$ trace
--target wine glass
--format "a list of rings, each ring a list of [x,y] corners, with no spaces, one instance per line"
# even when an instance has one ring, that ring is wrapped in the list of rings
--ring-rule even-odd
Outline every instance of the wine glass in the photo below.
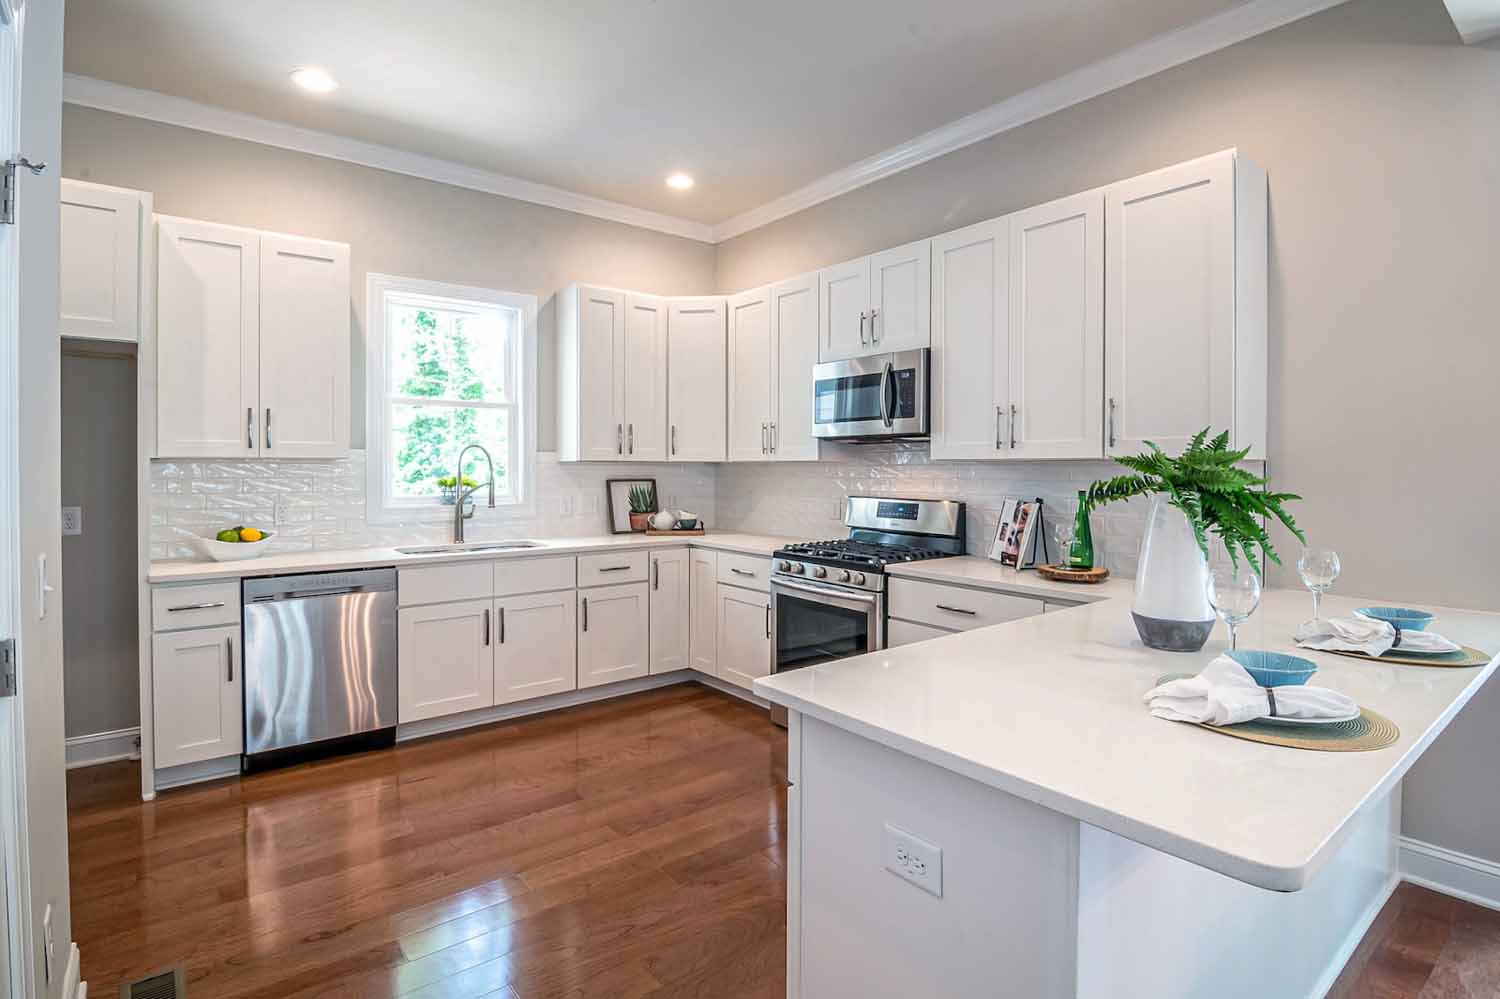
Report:
[[[1073,524],[1069,520],[1059,519],[1053,524],[1051,529],[1053,538],[1057,546],[1056,564],[1066,566],[1068,562],[1068,556],[1072,543],[1074,532]]]
[[[1226,624],[1230,633],[1231,649],[1237,649],[1237,628],[1254,613],[1261,599],[1261,582],[1257,573],[1249,566],[1218,565],[1210,569],[1206,588],[1208,601],[1216,613]]]
[[[1334,550],[1323,548],[1305,548],[1298,561],[1297,568],[1305,587],[1312,592],[1314,610],[1313,621],[1319,620],[1320,603],[1322,594],[1330,588],[1341,572],[1339,556]]]

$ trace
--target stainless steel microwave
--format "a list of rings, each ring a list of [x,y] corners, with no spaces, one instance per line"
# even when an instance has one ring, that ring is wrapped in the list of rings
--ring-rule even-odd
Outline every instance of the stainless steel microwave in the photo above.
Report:
[[[823,439],[849,441],[873,441],[929,437],[930,349],[923,348],[820,363],[813,368],[813,436]]]

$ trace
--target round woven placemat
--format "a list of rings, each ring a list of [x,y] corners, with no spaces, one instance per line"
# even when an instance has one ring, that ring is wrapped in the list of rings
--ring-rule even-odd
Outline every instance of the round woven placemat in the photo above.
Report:
[[[1471,646],[1462,646],[1460,651],[1446,654],[1425,656],[1421,655],[1402,654],[1394,650],[1378,657],[1373,657],[1361,652],[1349,650],[1313,650],[1375,662],[1390,664],[1390,663],[1429,667],[1469,668],[1487,665],[1491,659],[1491,655]]]
[[[1394,744],[1401,736],[1398,727],[1386,717],[1368,709],[1361,709],[1360,717],[1350,721],[1318,726],[1291,726],[1259,721],[1253,721],[1231,726],[1216,726],[1204,724],[1197,726],[1220,734],[1261,743],[1300,749],[1336,752],[1354,752],[1378,750]]]

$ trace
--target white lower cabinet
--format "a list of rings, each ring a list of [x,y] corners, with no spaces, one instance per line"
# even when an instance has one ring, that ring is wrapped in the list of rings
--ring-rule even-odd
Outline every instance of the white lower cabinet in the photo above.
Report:
[[[494,697],[494,657],[491,639],[493,601],[486,599],[401,609],[398,616],[398,722],[405,723],[493,706]]]
[[[154,743],[154,766],[159,769],[235,755],[243,751],[242,670],[239,626],[235,625],[156,634],[152,639],[152,676]]]
[[[576,626],[577,604],[575,591],[570,590],[508,597],[495,600],[494,691],[493,701],[496,705],[575,690],[578,686]]]
[[[691,548],[690,552],[689,613],[690,622],[689,633],[690,663],[695,670],[711,675],[717,675],[716,659],[717,637],[717,598],[718,552]]]
[[[770,599],[768,592],[721,584],[717,588],[717,674],[720,678],[748,689],[756,678],[768,676],[771,671]]]
[[[654,675],[684,669],[690,665],[689,608],[689,553],[686,549],[652,552],[650,559],[650,657],[649,672]]]
[[[890,619],[887,625],[887,646],[893,648],[916,643],[952,634],[955,632],[933,626],[895,619]]]
[[[632,583],[579,590],[577,594],[579,613],[578,649],[578,685],[579,689],[645,676],[649,673],[649,583]]]

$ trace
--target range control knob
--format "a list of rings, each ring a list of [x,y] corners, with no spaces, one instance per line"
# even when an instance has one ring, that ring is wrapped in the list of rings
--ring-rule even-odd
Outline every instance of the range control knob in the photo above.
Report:
[[[827,570],[822,566],[815,566],[812,573],[815,578],[825,578],[827,575]]]
[[[841,582],[850,582],[851,578],[851,573],[847,570],[839,570],[838,579]]]
[[[802,574],[806,571],[804,565],[800,563],[792,563],[790,569],[793,574]]]
[[[866,582],[865,574],[857,572],[852,575],[852,582],[857,585],[863,586]]]
[[[779,571],[786,572],[791,570],[791,563],[785,560],[780,560],[777,564],[777,568]]]

